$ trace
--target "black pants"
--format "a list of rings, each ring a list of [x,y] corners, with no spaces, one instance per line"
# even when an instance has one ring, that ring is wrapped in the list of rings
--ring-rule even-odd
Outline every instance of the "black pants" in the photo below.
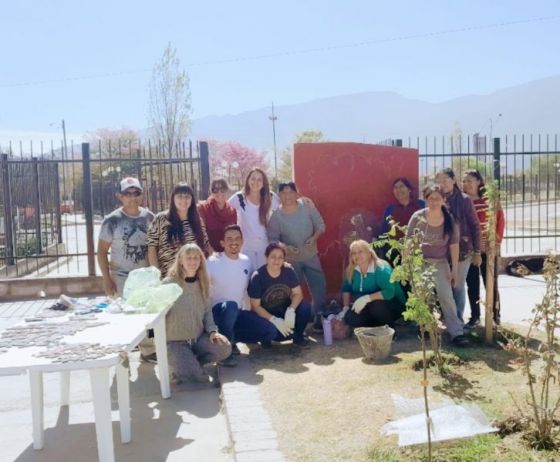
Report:
[[[466,281],[468,290],[468,296],[471,309],[471,320],[480,320],[480,277],[482,277],[485,288],[486,286],[487,255],[483,252],[482,257],[482,262],[480,268],[473,265],[471,265],[468,272]],[[494,279],[494,298],[493,315],[494,321],[500,322],[500,305],[497,281],[497,276]],[[497,257],[495,257],[494,271],[497,272]]]
[[[404,309],[404,305],[396,300],[392,300],[388,301],[384,300],[377,300],[368,303],[360,313],[358,314],[351,310],[347,312],[344,318],[345,323],[353,328],[360,327],[371,327],[387,325],[392,326],[396,320],[400,318]]]

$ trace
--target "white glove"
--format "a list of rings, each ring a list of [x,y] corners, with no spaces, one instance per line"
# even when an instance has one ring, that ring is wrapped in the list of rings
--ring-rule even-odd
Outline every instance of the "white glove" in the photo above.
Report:
[[[335,319],[339,320],[343,320],[345,316],[349,309],[349,306],[344,306],[340,312],[335,316]]]
[[[284,319],[276,317],[277,316],[272,316],[269,320],[284,337],[289,337],[292,333],[292,329],[289,328],[286,324],[284,320]]]
[[[294,329],[296,316],[295,309],[292,307],[288,307],[285,313],[284,318],[284,322],[286,326],[290,329]]]
[[[364,295],[355,300],[354,304],[352,306],[352,310],[358,315],[371,300],[370,295]]]

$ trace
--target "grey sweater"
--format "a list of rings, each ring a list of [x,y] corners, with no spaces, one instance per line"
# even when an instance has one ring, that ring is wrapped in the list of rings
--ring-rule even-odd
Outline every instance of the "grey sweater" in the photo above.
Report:
[[[198,339],[205,332],[219,331],[215,324],[209,300],[204,300],[199,281],[188,283],[183,280],[177,280],[170,278],[166,278],[163,283],[168,283],[172,282],[176,283],[183,289],[183,293],[176,301],[166,316],[166,329],[167,341],[189,341]]]
[[[318,230],[324,233],[325,227],[325,223],[319,212],[316,208],[303,205],[298,203],[298,209],[293,213],[286,213],[281,208],[274,211],[269,221],[267,228],[268,237],[270,242],[280,242],[292,246],[297,247],[299,251],[295,256],[290,257],[289,261],[306,261],[317,254],[317,249],[316,242],[312,245],[305,245],[305,242]]]

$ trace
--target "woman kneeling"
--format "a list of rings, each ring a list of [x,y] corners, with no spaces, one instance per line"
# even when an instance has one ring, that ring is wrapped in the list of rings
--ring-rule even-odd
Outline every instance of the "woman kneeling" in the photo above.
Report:
[[[342,287],[342,299],[344,307],[339,317],[344,316],[344,321],[351,327],[369,327],[387,325],[393,325],[395,321],[401,317],[405,304],[405,297],[401,286],[397,283],[391,281],[392,268],[387,262],[379,258],[369,243],[363,240],[358,240],[350,243],[350,250],[349,263],[345,273],[344,281]],[[353,303],[350,310],[351,300]]]
[[[182,288],[183,292],[166,316],[166,326],[169,361],[176,381],[180,381],[185,378],[199,382],[209,382],[209,377],[202,366],[209,363],[222,361],[231,354],[231,346],[227,338],[218,333],[218,329],[214,321],[209,298],[209,282],[204,254],[198,245],[190,243],[181,247],[177,254],[174,264],[170,269],[164,282],[168,283],[172,282],[178,284]]]

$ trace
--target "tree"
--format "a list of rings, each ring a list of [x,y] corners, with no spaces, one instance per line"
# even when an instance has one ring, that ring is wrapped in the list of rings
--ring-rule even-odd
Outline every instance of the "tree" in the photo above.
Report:
[[[101,128],[86,134],[85,141],[90,143],[91,153],[99,155],[101,157],[124,157],[122,156],[130,157],[139,148],[140,138],[138,134],[135,130],[125,127],[119,129]]]
[[[290,145],[283,149],[280,155],[280,165],[278,171],[278,180],[283,181],[281,180],[287,181],[292,179],[292,167],[293,145]],[[293,144],[299,143],[313,143],[326,142],[323,135],[322,131],[318,130],[306,130],[295,135]]]
[[[227,180],[231,188],[241,189],[244,185],[245,179],[248,173],[252,168],[257,167],[262,169],[266,172],[269,167],[264,152],[259,152],[254,149],[233,141],[224,142],[214,141],[209,141],[210,155],[210,166],[212,177],[216,178],[219,177]]]
[[[177,56],[177,50],[168,44],[161,59],[153,68],[152,77],[149,88],[149,99],[148,118],[155,135],[160,142],[163,153],[170,157],[177,152],[178,144],[189,134],[191,123],[190,117],[191,107],[191,99],[189,79],[186,71],[180,69],[180,62]]]

